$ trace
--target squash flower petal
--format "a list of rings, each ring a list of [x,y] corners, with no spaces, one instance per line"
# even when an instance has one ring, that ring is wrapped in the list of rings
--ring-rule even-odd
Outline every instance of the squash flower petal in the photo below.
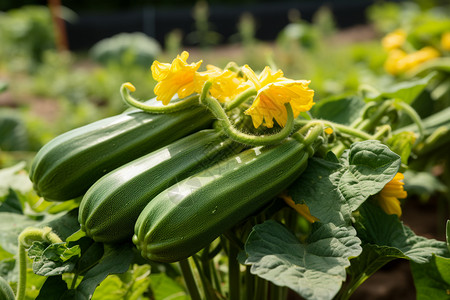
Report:
[[[265,126],[269,128],[273,127],[273,118],[280,126],[285,126],[287,119],[287,112],[284,103],[290,103],[296,118],[301,112],[308,111],[314,104],[313,99],[314,91],[308,87],[310,81],[302,80],[293,80],[283,77],[283,73],[281,70],[274,72],[267,66],[258,77],[246,64],[242,69],[249,81],[257,90],[257,94],[253,103],[250,108],[245,111],[246,114],[251,116],[255,128],[260,126],[264,121]]]
[[[407,197],[407,192],[403,189],[404,184],[403,180],[405,176],[401,173],[397,173],[392,180],[385,185],[385,186],[380,192],[377,197],[378,203],[383,210],[388,214],[395,214],[401,216],[402,212],[399,199],[403,199]]]
[[[200,93],[204,85],[207,80],[212,80],[212,85],[210,91],[211,95],[218,100],[223,103],[229,101],[234,98],[239,94],[244,91],[250,87],[250,85],[244,83],[244,79],[239,77],[235,72],[228,70],[223,70],[217,67],[211,65],[207,65],[207,71],[203,72],[195,72],[194,83],[196,93]]]
[[[398,29],[386,35],[381,41],[383,48],[389,51],[399,48],[405,43],[407,35],[405,31],[402,29]]]
[[[309,208],[306,204],[296,204],[291,197],[285,193],[282,193],[280,196],[285,202],[287,204],[305,218],[308,222],[313,223],[317,221],[319,221],[320,220],[312,215],[311,214]]]
[[[188,52],[184,51],[174,59],[171,64],[154,61],[151,68],[153,78],[159,83],[155,87],[154,91],[157,97],[156,99],[162,101],[164,105],[167,105],[176,93],[181,98],[187,97],[194,92],[194,76],[203,61],[190,64],[186,62],[189,56]]]
[[[443,33],[441,39],[441,46],[443,50],[450,51],[450,31],[446,31],[448,32]]]

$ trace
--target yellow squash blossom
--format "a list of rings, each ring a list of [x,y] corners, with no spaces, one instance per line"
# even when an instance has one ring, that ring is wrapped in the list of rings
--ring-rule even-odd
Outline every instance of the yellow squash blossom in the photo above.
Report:
[[[244,79],[239,77],[235,72],[228,70],[223,70],[219,68],[212,65],[207,65],[207,71],[203,72],[196,72],[194,79],[194,88],[197,93],[201,93],[205,82],[208,80],[212,80],[212,85],[209,91],[212,96],[217,99],[221,102],[226,102],[231,100],[244,91],[250,87],[248,84],[244,84]]]
[[[385,70],[389,73],[393,75],[397,75],[401,73],[403,71],[400,67],[399,61],[400,61],[407,56],[407,53],[402,50],[398,49],[393,49],[395,50],[390,51],[384,65]]]
[[[194,76],[203,61],[190,64],[186,62],[189,56],[188,52],[184,51],[173,60],[172,64],[162,63],[156,61],[152,64],[151,69],[153,78],[158,82],[154,90],[157,97],[156,99],[162,101],[163,105],[167,105],[176,93],[177,93],[180,98],[184,98],[194,93]]]
[[[442,37],[441,38],[441,46],[443,50],[450,51],[450,31],[443,33]]]
[[[403,45],[406,40],[407,35],[405,31],[401,29],[398,29],[386,35],[382,40],[382,44],[383,48],[389,51],[399,48]]]
[[[252,105],[245,113],[251,116],[255,128],[259,127],[264,121],[265,125],[269,128],[273,127],[273,118],[280,126],[285,126],[287,119],[287,112],[284,103],[290,103],[294,113],[294,117],[298,116],[300,112],[309,111],[314,104],[313,99],[314,91],[308,87],[310,81],[302,80],[293,80],[283,77],[283,72],[280,70],[274,72],[267,66],[258,77],[251,68],[246,65],[241,69],[257,91],[257,95]]]
[[[387,59],[385,63],[385,67],[386,71],[393,75],[396,75],[412,70],[421,64],[427,61],[431,60],[440,56],[440,53],[435,48],[427,46],[419,50],[409,54],[407,54],[403,51],[399,49],[395,49],[390,52]]]
[[[388,214],[395,214],[401,216],[402,212],[399,199],[403,199],[407,197],[407,192],[403,189],[404,184],[403,180],[405,176],[401,173],[397,173],[393,179],[385,185],[385,186],[377,196],[378,203],[384,211]]]
[[[405,69],[407,71],[414,69],[414,68],[423,63],[427,61],[431,60],[440,56],[440,53],[435,48],[427,46],[417,51],[407,55],[405,58],[401,59],[399,63],[401,69]]]
[[[280,196],[285,202],[287,204],[295,210],[307,220],[308,222],[313,223],[317,221],[319,221],[319,219],[311,215],[310,211],[307,205],[305,204],[296,204],[291,197],[285,193],[282,193]]]

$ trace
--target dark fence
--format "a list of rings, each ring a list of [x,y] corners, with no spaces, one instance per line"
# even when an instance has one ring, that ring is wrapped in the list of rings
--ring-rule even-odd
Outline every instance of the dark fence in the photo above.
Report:
[[[212,25],[211,29],[219,33],[224,37],[223,41],[226,42],[231,35],[236,34],[238,30],[236,26],[242,14],[249,13],[253,16],[256,22],[256,38],[263,40],[273,40],[281,30],[289,23],[288,16],[289,10],[294,9],[300,11],[302,19],[310,21],[315,12],[323,5],[327,5],[332,11],[338,26],[342,28],[365,22],[365,10],[375,1],[367,0],[343,0],[339,1],[309,1],[268,3],[235,5],[209,5],[209,21]],[[193,7],[173,7],[169,8],[145,6],[141,9],[136,9],[118,12],[99,13],[89,12],[78,12],[78,19],[73,23],[67,24],[70,48],[76,50],[89,48],[97,41],[121,32],[143,32],[163,43],[166,35],[174,29],[181,29],[185,35],[195,30],[194,20],[192,16]]]

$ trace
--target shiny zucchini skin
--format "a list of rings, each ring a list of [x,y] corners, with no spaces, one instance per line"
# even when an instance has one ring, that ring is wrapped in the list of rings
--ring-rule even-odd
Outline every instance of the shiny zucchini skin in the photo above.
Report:
[[[230,158],[176,184],[165,190],[153,199],[144,209],[136,222],[133,240],[143,257],[151,260],[165,262],[174,262],[187,258],[203,248],[231,227],[261,209],[275,196],[286,188],[296,179],[307,166],[308,156],[303,144],[296,140],[289,138],[277,146],[252,148]]]
[[[127,111],[122,114],[100,120],[62,134],[43,146],[37,154],[31,166],[30,177],[38,194],[47,200],[54,201],[63,201],[72,199],[82,196],[95,181],[112,170],[128,162],[168,144],[193,132],[209,127],[212,122],[212,116],[201,106],[170,114],[151,114],[136,110]]]
[[[159,193],[173,184],[230,156],[237,153],[242,149],[242,145],[235,143],[214,129],[199,131],[137,159],[116,169],[99,179],[87,192],[81,202],[79,212],[79,221],[82,230],[86,232],[88,236],[98,242],[113,243],[127,240],[131,241],[135,222],[144,207]]]

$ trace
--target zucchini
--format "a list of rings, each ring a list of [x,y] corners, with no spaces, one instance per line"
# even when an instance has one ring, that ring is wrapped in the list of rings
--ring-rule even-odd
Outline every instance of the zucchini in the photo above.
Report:
[[[275,196],[286,188],[297,178],[306,167],[309,156],[304,144],[293,138],[289,138],[276,146],[260,147],[250,149],[243,152],[190,177],[168,188],[154,198],[144,209],[136,222],[133,240],[143,257],[152,260],[164,262],[174,262],[187,258],[206,246],[231,227],[264,207]]]
[[[54,201],[61,201],[73,199],[83,195],[93,183],[105,174],[124,164],[170,143],[193,132],[206,128],[212,123],[212,117],[208,111],[202,107],[198,106],[179,112],[167,114],[151,114],[138,110],[129,110],[122,114],[97,121],[87,125],[62,134],[43,146],[37,154],[31,166],[30,177],[38,194],[47,200]]]
[[[212,129],[200,131],[126,164],[102,177],[88,190],[81,202],[79,212],[79,221],[82,230],[86,232],[88,236],[98,242],[113,243],[132,239],[134,224],[140,213],[149,201],[166,188],[187,177],[241,150],[242,146]]]

